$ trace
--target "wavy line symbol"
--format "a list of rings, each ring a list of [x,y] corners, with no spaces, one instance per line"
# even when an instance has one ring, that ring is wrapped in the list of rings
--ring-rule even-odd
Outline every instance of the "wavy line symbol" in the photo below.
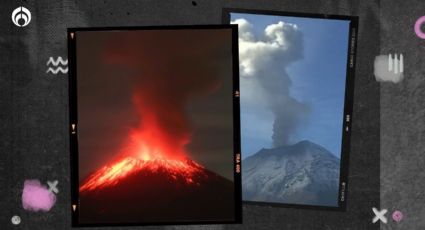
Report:
[[[60,72],[64,74],[68,73],[68,66],[67,68],[68,63],[68,59],[65,59],[65,60],[61,57],[59,56],[56,60],[52,57],[49,57],[49,59],[46,64],[47,66],[52,65],[57,68],[55,68],[49,67],[46,72],[47,73],[57,74]],[[63,65],[65,67],[62,67]],[[61,64],[62,66],[60,66]]]
[[[27,8],[20,6],[13,11],[11,17],[14,24],[19,27],[24,27],[28,25],[31,21],[31,14],[29,10]],[[23,20],[23,24],[22,22]]]
[[[59,72],[64,73],[62,74],[66,74],[68,71],[68,67],[65,68],[59,67],[55,69],[51,68],[47,68],[49,69],[45,72],[47,73],[52,72],[50,73],[57,74]]]
[[[60,64],[64,65],[68,65],[68,60],[66,59],[67,60],[61,59],[63,58],[59,56],[56,61],[55,61],[53,57],[50,57],[46,65],[48,66],[49,64],[53,64],[54,66],[58,66]]]

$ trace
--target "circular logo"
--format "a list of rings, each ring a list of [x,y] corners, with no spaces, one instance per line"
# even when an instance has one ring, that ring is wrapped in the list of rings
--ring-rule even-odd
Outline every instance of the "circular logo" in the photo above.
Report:
[[[392,217],[394,221],[399,222],[403,219],[403,215],[402,212],[401,212],[397,210],[393,212]]]
[[[26,8],[21,6],[17,8],[12,12],[12,16],[11,17],[14,24],[19,27],[24,27],[28,25],[31,21],[31,14],[29,10]]]
[[[423,16],[419,18],[416,22],[414,28],[416,34],[419,38],[424,39],[425,39],[425,34],[421,29],[422,24],[425,22],[425,16]]]
[[[11,218],[11,222],[15,225],[16,225],[20,224],[21,220],[22,219],[18,216],[16,215]]]

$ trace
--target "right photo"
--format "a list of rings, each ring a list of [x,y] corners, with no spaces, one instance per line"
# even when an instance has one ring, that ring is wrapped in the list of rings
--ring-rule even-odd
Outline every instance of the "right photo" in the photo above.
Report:
[[[278,204],[328,207],[338,209],[345,209],[349,144],[349,125],[351,117],[354,68],[355,28],[351,17],[274,13],[227,9],[224,18],[239,26],[239,44],[241,116],[242,178],[243,200],[262,204]]]

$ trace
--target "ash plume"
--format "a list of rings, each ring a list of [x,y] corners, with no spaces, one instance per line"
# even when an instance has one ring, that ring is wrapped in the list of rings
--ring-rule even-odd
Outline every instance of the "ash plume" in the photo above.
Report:
[[[273,114],[274,118],[272,139],[274,147],[290,144],[291,138],[296,132],[300,125],[308,121],[310,110],[308,105],[297,100],[290,95],[290,91],[292,83],[291,79],[286,70],[288,65],[303,58],[303,35],[296,25],[279,21],[278,23],[269,25],[265,28],[261,37],[256,37],[253,32],[253,26],[246,19],[238,19],[231,22],[239,25],[239,50],[241,81],[241,104],[249,106],[256,103],[262,104]]]

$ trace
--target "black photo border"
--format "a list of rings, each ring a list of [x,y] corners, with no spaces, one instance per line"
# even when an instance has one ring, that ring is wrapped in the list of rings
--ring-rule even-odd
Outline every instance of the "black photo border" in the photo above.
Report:
[[[220,224],[238,224],[242,223],[242,202],[241,169],[240,154],[241,150],[240,139],[240,112],[239,89],[239,62],[238,39],[238,29],[237,25],[230,25],[221,24],[217,25],[178,25],[156,26],[144,26],[102,27],[76,28],[67,28],[69,71],[68,73],[69,77],[68,87],[69,97],[69,134],[70,142],[71,202],[71,213],[72,217],[71,221],[72,227],[93,227],[116,226],[141,226],[164,225],[197,225]],[[78,114],[77,99],[78,91],[77,86],[76,61],[76,40],[77,32],[86,31],[114,31],[137,30],[195,30],[197,29],[230,29],[232,32],[232,77],[233,91],[229,98],[233,97],[233,133],[234,179],[234,197],[235,213],[233,221],[189,221],[167,222],[151,222],[129,223],[79,223],[79,198],[78,145]]]
[[[223,8],[222,15],[222,22],[225,24],[229,24],[231,20],[231,13],[252,14],[271,16],[276,16],[299,17],[306,18],[329,19],[344,20],[350,22],[349,31],[349,41],[347,45],[347,51],[346,78],[345,89],[344,110],[342,126],[342,140],[341,147],[340,170],[338,201],[338,206],[324,206],[300,204],[280,203],[267,202],[247,201],[243,200],[243,204],[266,206],[311,209],[337,211],[346,211],[347,207],[349,164],[350,143],[351,135],[351,125],[353,118],[353,101],[354,93],[355,73],[357,48],[358,26],[358,16],[333,15],[327,14],[304,13],[300,12],[291,12],[267,10],[248,9],[236,8]]]

